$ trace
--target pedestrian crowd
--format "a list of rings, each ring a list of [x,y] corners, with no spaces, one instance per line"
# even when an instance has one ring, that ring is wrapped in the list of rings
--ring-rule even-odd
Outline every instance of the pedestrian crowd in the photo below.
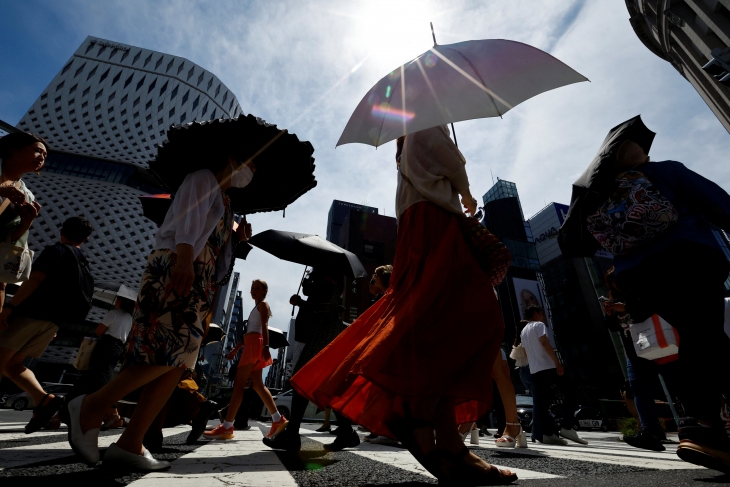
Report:
[[[245,334],[226,358],[237,361],[231,400],[218,425],[206,431],[207,421],[218,407],[200,394],[199,352],[209,330],[213,300],[231,264],[236,246],[252,237],[250,224],[235,225],[227,190],[246,187],[256,177],[256,164],[237,153],[235,143],[212,152],[208,167],[186,175],[158,232],[147,260],[136,301],[120,297],[96,329],[97,341],[80,380],[64,399],[45,392],[24,360],[40,356],[63,324],[84,319],[91,306],[93,278],[82,248],[95,231],[90,221],[74,215],[62,224],[59,243],[45,248],[16,281],[24,281],[9,301],[0,296],[0,372],[29,394],[37,406],[25,432],[32,433],[57,420],[68,424],[70,445],[81,460],[91,466],[100,462],[99,431],[124,427],[122,435],[104,453],[102,466],[131,471],[157,471],[171,466],[150,454],[162,444],[161,428],[186,422],[194,425],[188,441],[234,439],[240,413],[249,415],[247,402],[255,392],[271,415],[271,429],[262,440],[266,447],[295,454],[301,449],[300,429],[309,402],[326,411],[325,424],[317,431],[329,431],[331,414],[337,425],[329,451],[357,447],[361,440],[358,429],[367,431],[366,442],[402,444],[436,479],[458,485],[502,485],[518,479],[514,472],[491,465],[464,446],[468,434],[477,435],[497,399],[505,412],[494,441],[497,448],[528,448],[527,436],[518,418],[515,389],[506,351],[500,348],[506,332],[495,287],[502,278],[488,274],[464,231],[464,220],[478,215],[477,200],[472,196],[464,158],[444,125],[400,137],[396,150],[398,236],[394,263],[376,268],[370,280],[371,306],[350,325],[342,323],[345,274],[337,265],[315,264],[289,303],[298,308],[293,339],[303,344],[293,365],[291,410],[285,418],[262,379],[262,370],[271,365],[269,284],[254,278],[249,292],[254,303]],[[680,422],[677,454],[686,461],[730,472],[730,444],[723,420],[726,374],[721,373],[730,345],[724,330],[725,287],[730,267],[713,230],[730,230],[730,196],[718,186],[676,161],[650,162],[646,139],[635,134],[636,118],[613,129],[609,144],[600,150],[584,191],[574,198],[559,241],[566,256],[601,249],[613,254],[614,267],[604,276],[609,296],[602,299],[607,327],[619,335],[626,354],[628,378],[627,395],[639,418],[641,432],[624,440],[634,447],[663,451],[667,440],[656,415],[652,384],[660,373],[670,383],[686,415]],[[525,309],[509,354],[524,388],[534,397],[531,439],[548,445],[588,444],[575,430],[576,391],[552,343],[545,309],[532,302]],[[24,174],[41,170],[49,148],[45,141],[31,134],[16,133],[0,138],[0,237],[13,249],[27,250],[28,230],[41,209],[21,180]],[[637,353],[630,329],[656,315],[675,329],[679,354],[669,360],[648,360]],[[122,411],[131,396],[136,404],[129,417]],[[553,412],[557,392],[563,414]]]

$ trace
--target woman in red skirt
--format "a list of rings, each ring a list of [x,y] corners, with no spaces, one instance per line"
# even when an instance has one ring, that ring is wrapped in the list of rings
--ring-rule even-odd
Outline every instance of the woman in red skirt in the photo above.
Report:
[[[489,278],[475,260],[461,232],[458,220],[462,215],[459,196],[468,212],[475,214],[477,201],[470,194],[464,159],[443,125],[412,134],[398,141],[399,176],[396,203],[398,218],[397,248],[390,288],[386,294],[295,375],[291,381],[294,388],[321,408],[328,406],[374,433],[396,438],[402,442],[422,465],[440,480],[465,485],[493,485],[509,483],[517,479],[511,472],[499,470],[468,451],[458,433],[456,425],[475,421],[491,407],[491,371],[505,327]]]
[[[268,321],[271,316],[269,305],[264,301],[268,291],[268,284],[259,278],[252,282],[251,291],[251,297],[255,302],[255,306],[249,315],[247,331],[242,341],[233,348],[226,358],[231,361],[243,346],[243,352],[238,364],[234,388],[224,421],[214,429],[204,433],[204,438],[226,440],[234,438],[234,421],[239,408],[242,402],[249,376],[253,387],[272,416],[272,427],[267,437],[272,438],[286,429],[288,422],[286,418],[278,412],[276,405],[269,390],[262,381],[262,369],[274,364],[269,349]]]

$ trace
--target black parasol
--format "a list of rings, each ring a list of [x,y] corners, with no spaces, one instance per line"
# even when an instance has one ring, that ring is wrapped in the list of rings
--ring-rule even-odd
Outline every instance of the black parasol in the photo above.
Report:
[[[172,198],[170,194],[151,194],[139,196],[140,201],[142,205],[143,215],[144,216],[159,226],[163,223],[165,217],[172,203]]]
[[[242,214],[282,210],[315,186],[313,148],[309,142],[299,140],[296,135],[287,132],[252,115],[240,116],[234,119],[220,119],[172,126],[168,131],[166,140],[158,149],[157,158],[150,162],[150,172],[174,195],[188,173],[209,167],[211,160],[225,157],[232,151],[243,160],[254,160],[257,171],[251,183],[243,189],[231,188],[228,192],[232,202],[232,208],[235,213]]]
[[[290,345],[286,338],[286,334],[280,329],[268,326],[269,338],[269,347],[272,349],[276,349],[288,346]]]
[[[319,266],[333,268],[348,276],[356,278],[368,276],[365,269],[356,255],[316,235],[305,234],[274,230],[267,230],[251,237],[248,242],[255,247],[259,248],[281,259],[313,267]]]
[[[563,255],[567,257],[592,257],[600,247],[598,241],[587,231],[585,218],[595,212],[608,196],[612,188],[617,172],[615,153],[621,144],[628,140],[635,142],[648,154],[656,134],[647,128],[641,119],[640,114],[611,129],[602,144],[598,152],[584,173],[574,182],[570,207],[565,220],[559,231],[558,240]]]

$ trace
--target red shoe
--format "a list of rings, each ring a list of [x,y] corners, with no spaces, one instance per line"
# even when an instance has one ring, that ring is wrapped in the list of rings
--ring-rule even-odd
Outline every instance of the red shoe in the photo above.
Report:
[[[226,440],[234,438],[234,427],[232,426],[228,429],[224,427],[223,423],[221,423],[212,430],[210,431],[205,431],[203,434],[204,437],[210,439],[219,439]]]
[[[282,432],[286,429],[289,423],[287,419],[282,415],[280,421],[274,422],[272,420],[272,424],[270,432],[266,436],[266,438],[272,439]]]

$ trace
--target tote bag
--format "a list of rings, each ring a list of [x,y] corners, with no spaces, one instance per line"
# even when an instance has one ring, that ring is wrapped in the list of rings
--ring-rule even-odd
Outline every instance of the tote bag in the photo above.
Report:
[[[652,360],[661,359],[678,353],[679,341],[679,336],[677,332],[666,320],[655,314],[645,321],[638,323],[631,323],[630,330],[632,340],[637,356],[645,359]]]
[[[89,369],[90,359],[93,352],[97,344],[98,340],[97,338],[85,337],[82,342],[80,346],[75,359],[73,365],[77,370],[81,371]]]
[[[23,247],[18,246],[10,242],[0,242],[0,282],[11,283],[23,282],[29,279],[34,252],[27,248],[27,244]],[[0,206],[0,215],[4,212],[9,205],[10,200],[6,197]],[[20,188],[20,180],[13,185],[17,188]]]

